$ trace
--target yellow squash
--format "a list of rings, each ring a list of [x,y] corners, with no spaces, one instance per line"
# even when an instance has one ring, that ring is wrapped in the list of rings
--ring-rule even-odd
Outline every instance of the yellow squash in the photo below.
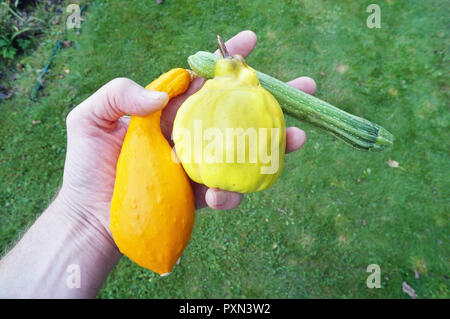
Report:
[[[171,153],[172,149],[162,133],[160,127],[161,110],[146,117],[132,116],[117,164],[117,170],[114,191],[111,204],[111,213],[110,228],[115,242],[122,253],[141,266],[152,270],[162,275],[170,273],[177,260],[181,255],[190,238],[194,220],[194,198],[190,182],[181,165],[172,159]],[[165,73],[146,87],[150,90],[165,91],[171,98],[186,91],[190,83],[190,75],[188,71],[178,68]]]
[[[255,70],[249,67],[240,55],[220,59],[216,62],[213,79],[208,80],[200,90],[185,101],[178,111],[174,122],[173,137],[177,154],[181,161],[185,170],[192,180],[216,188],[244,193],[260,191],[273,185],[278,178],[282,170],[286,141],[285,122],[283,113],[276,99],[265,89],[260,84]]]

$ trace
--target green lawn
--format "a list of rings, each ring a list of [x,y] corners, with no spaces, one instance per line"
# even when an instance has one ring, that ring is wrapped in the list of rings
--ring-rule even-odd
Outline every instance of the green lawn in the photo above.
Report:
[[[381,153],[366,153],[355,150],[310,125],[286,117],[288,123],[306,130],[308,141],[301,151],[288,155],[282,176],[275,186],[266,191],[246,196],[241,206],[234,211],[201,210],[197,213],[193,235],[180,264],[170,276],[162,278],[123,258],[108,278],[98,297],[105,298],[410,298],[401,289],[405,280],[421,298],[449,298],[449,170],[449,32],[450,0],[380,0],[382,29],[368,29],[366,7],[374,1],[290,0],[268,2],[263,0],[231,1],[184,1],[166,0],[162,6],[153,1],[90,1],[80,34],[63,33],[64,23],[52,26],[32,55],[20,57],[24,67],[14,84],[16,96],[0,104],[0,246],[4,251],[11,246],[50,202],[61,182],[65,151],[65,117],[70,110],[106,82],[115,77],[124,76],[144,85],[161,73],[173,67],[188,67],[186,57],[200,50],[215,50],[216,34],[227,38],[244,29],[252,29],[258,36],[258,46],[246,61],[255,68],[285,81],[304,74],[313,77],[318,85],[317,96],[341,108],[380,124],[396,136],[394,149]],[[65,36],[74,41],[74,45],[58,53],[38,99],[33,102],[28,98],[39,71],[44,67],[55,40]],[[381,268],[381,289],[369,289],[366,285],[368,264],[378,264]],[[398,161],[403,169],[387,166],[387,159]]]

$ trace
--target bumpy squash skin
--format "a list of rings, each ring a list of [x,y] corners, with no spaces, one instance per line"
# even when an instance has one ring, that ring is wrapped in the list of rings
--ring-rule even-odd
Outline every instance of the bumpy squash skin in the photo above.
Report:
[[[200,90],[188,98],[182,105],[178,111],[174,123],[174,133],[173,137],[176,151],[189,177],[196,182],[204,184],[211,187],[243,193],[261,191],[273,185],[281,174],[286,146],[286,135],[284,115],[276,99],[260,85],[255,71],[246,65],[242,57],[236,56],[232,59],[226,58],[218,60],[215,67],[215,79],[208,80]],[[235,162],[231,163],[227,162],[226,155],[222,163],[208,162],[204,157],[199,159],[198,154],[206,154],[205,147],[206,142],[200,143],[194,141],[195,129],[201,119],[203,137],[206,129],[218,128],[225,137],[227,128],[241,128],[245,131],[250,128],[255,129],[266,128],[268,133],[266,141],[261,141],[258,135],[258,146],[261,142],[270,148],[271,142],[270,128],[279,128],[279,135],[275,143],[278,148],[278,170],[270,174],[261,174],[261,167],[269,165],[261,162],[259,156],[256,163],[250,162],[248,143],[246,143],[246,159],[244,163]],[[190,132],[190,136],[182,133],[186,130]],[[191,139],[191,142],[185,140],[187,136]],[[225,152],[228,147],[224,146]]]
[[[194,197],[190,182],[181,165],[175,162],[171,155],[172,149],[160,130],[160,122],[161,110],[146,117],[132,116],[117,164],[117,170],[114,191],[111,204],[111,213],[110,228],[115,242],[121,252],[139,265],[154,271],[161,275],[170,273],[189,241],[194,221]],[[179,69],[173,69],[150,84],[147,88],[167,92],[170,98],[183,92],[188,88],[190,81],[190,76],[187,70]]]

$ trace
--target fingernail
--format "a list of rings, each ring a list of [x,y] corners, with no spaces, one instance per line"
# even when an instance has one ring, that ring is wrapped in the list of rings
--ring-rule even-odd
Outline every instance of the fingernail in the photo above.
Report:
[[[167,93],[165,92],[156,91],[150,90],[146,90],[145,93],[145,98],[154,100],[158,100],[161,104],[165,104],[168,102],[169,98]]]
[[[220,190],[214,190],[213,194],[213,198],[215,205],[219,207],[224,205],[226,202],[227,198],[227,194],[224,192]]]

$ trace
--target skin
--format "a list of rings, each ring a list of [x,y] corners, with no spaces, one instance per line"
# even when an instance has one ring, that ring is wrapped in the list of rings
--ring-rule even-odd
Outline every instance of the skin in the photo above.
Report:
[[[130,119],[125,114],[145,116],[164,107],[161,119],[161,129],[169,141],[176,112],[185,99],[200,89],[205,81],[202,77],[194,79],[186,93],[168,102],[167,93],[149,91],[129,79],[119,78],[109,82],[70,112],[67,118],[67,148],[62,187],[54,200],[36,221],[17,244],[0,262],[0,298],[94,298],[110,271],[122,256],[115,245],[109,230],[110,203],[113,192],[117,161]],[[208,206],[214,209],[227,210],[236,208],[242,202],[242,194],[215,189],[209,189],[205,186],[192,182],[197,208]],[[257,41],[256,35],[251,31],[243,31],[225,43],[230,54],[239,54],[245,57],[253,50]],[[286,151],[291,152],[300,148],[306,141],[305,133],[297,127],[288,127],[287,132],[287,142]],[[308,77],[300,77],[287,83],[312,95],[316,89],[316,83]],[[74,278],[80,278],[79,286]]]

